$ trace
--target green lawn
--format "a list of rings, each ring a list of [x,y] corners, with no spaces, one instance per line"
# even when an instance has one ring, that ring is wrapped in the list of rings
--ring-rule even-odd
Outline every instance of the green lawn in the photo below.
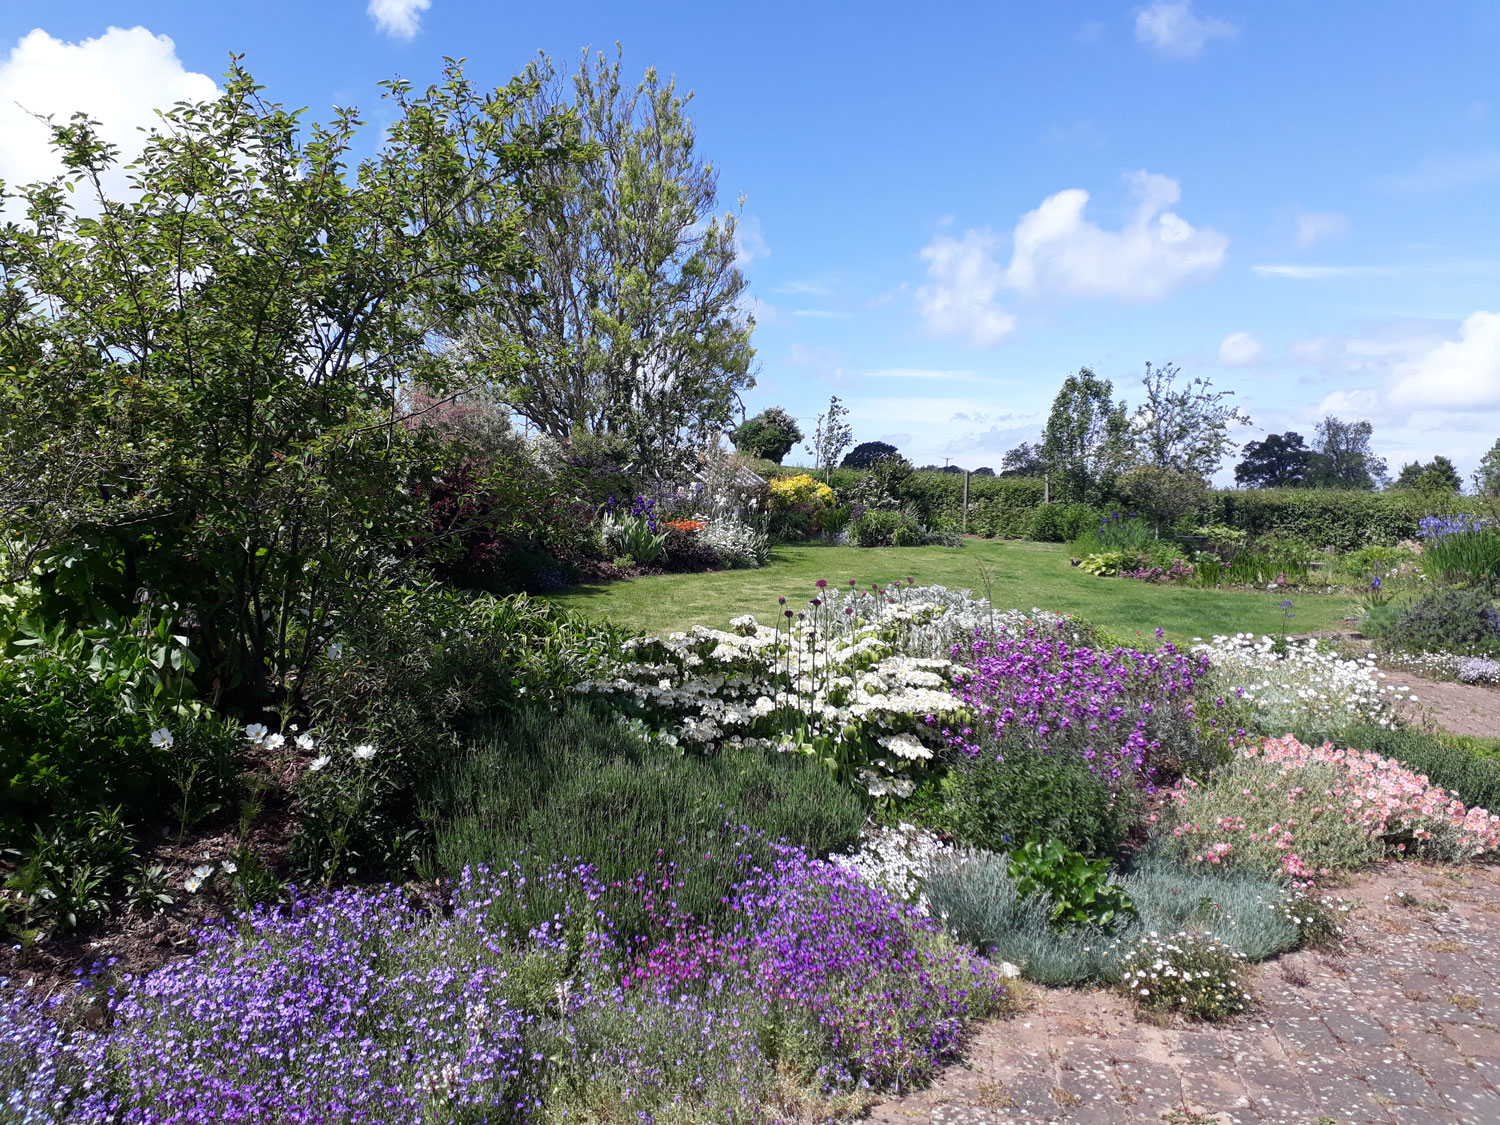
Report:
[[[781,546],[774,551],[771,565],[758,570],[652,576],[575,589],[553,597],[562,604],[655,634],[683,629],[695,624],[722,626],[729,618],[751,611],[767,621],[778,612],[776,597],[809,598],[819,577],[841,586],[853,578],[863,586],[912,577],[919,584],[937,584],[984,593],[980,567],[990,569],[994,603],[1001,608],[1041,608],[1080,615],[1127,639],[1161,626],[1174,641],[1241,631],[1276,634],[1284,628],[1280,601],[1289,596],[1296,604],[1289,631],[1296,633],[1326,629],[1353,611],[1353,602],[1346,597],[1318,594],[1205,590],[1095,577],[1070,566],[1065,545],[974,539],[959,548],[862,548],[821,546]]]

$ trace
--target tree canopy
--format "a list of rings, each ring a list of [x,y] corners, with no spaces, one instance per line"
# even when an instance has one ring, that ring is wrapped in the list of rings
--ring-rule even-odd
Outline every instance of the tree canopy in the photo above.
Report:
[[[1056,475],[1063,495],[1072,500],[1096,501],[1108,494],[1129,453],[1129,426],[1124,401],[1112,402],[1112,382],[1098,377],[1085,366],[1075,374],[1068,376],[1053,403],[1042,441],[1042,459],[1048,470]]]
[[[1349,423],[1329,414],[1319,422],[1308,482],[1311,486],[1372,490],[1387,483],[1387,462],[1371,450],[1372,425],[1367,419]]]
[[[583,148],[580,160],[540,162],[527,177],[539,196],[518,222],[523,254],[482,280],[481,299],[454,325],[460,351],[483,362],[518,350],[524,362],[493,364],[493,378],[512,409],[563,442],[576,431],[619,438],[632,450],[637,468],[647,475],[669,475],[689,453],[731,427],[741,391],[753,386],[752,318],[743,306],[746,282],[737,264],[736,214],[717,214],[717,171],[699,156],[685,96],[651,67],[633,88],[622,79],[622,60],[585,55],[577,71],[565,80],[545,54],[530,64],[522,77],[536,93],[524,105],[526,123],[533,127],[561,117],[572,123]],[[481,206],[466,210],[476,226],[493,219]]]
[[[873,441],[859,444],[843,457],[841,468],[864,469],[868,468],[877,460],[887,457],[898,456],[899,452],[895,446],[882,441]]]
[[[1427,493],[1457,493],[1462,491],[1462,479],[1452,461],[1443,455],[1436,455],[1431,463],[1425,464],[1419,461],[1404,465],[1393,484],[1392,488],[1405,489]]]
[[[1296,487],[1306,484],[1312,467],[1313,451],[1307,448],[1301,435],[1291,430],[1283,434],[1268,434],[1264,440],[1247,442],[1243,448],[1243,458],[1235,468],[1235,480],[1240,485],[1253,488],[1271,488]]]
[[[1242,411],[1228,403],[1233,391],[1214,391],[1210,380],[1200,376],[1179,384],[1180,367],[1168,364],[1154,368],[1148,361],[1143,381],[1147,399],[1136,411],[1130,424],[1136,464],[1209,478],[1217,471],[1233,445],[1229,436],[1229,425],[1248,425],[1250,420]]]
[[[731,435],[737,449],[746,455],[780,464],[786,455],[804,436],[797,422],[782,407],[770,407],[742,423]]]

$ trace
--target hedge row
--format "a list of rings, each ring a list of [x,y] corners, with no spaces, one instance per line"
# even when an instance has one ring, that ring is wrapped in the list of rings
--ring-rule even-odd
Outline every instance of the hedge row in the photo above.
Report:
[[[1316,546],[1351,552],[1369,545],[1390,545],[1417,538],[1420,518],[1434,513],[1433,503],[1410,491],[1379,492],[1324,489],[1277,489],[1273,490],[1218,490],[1210,492],[1197,520],[1206,524],[1224,524],[1247,531],[1252,537],[1271,536],[1297,539]],[[1093,513],[1082,504],[1043,503],[1044,485],[1040,479],[987,477],[970,477],[967,527],[970,533],[993,537],[1057,541],[1074,537]],[[928,470],[915,472],[909,486],[911,500],[927,523],[943,521],[956,528],[963,523],[963,475]],[[850,488],[862,471],[837,469],[831,482],[837,491]],[[1479,511],[1482,503],[1472,498],[1454,498],[1449,502],[1453,510]]]

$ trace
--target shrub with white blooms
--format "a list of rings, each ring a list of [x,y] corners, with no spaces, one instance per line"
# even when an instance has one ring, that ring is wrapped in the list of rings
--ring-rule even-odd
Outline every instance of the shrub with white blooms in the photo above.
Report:
[[[896,900],[913,905],[922,916],[930,914],[930,903],[923,889],[925,880],[937,859],[954,854],[952,847],[944,843],[932,832],[904,822],[896,826],[881,826],[867,829],[860,841],[845,854],[832,854],[827,858],[831,864],[852,871],[868,882],[885,890]]]
[[[627,642],[615,660],[575,690],[607,699],[692,747],[707,751],[726,745],[764,745],[816,754],[879,797],[909,795],[913,778],[941,747],[927,717],[958,718],[964,705],[949,690],[962,667],[948,655],[981,630],[1019,627],[1026,614],[993,611],[986,601],[940,587],[916,587],[908,580],[906,586],[838,591],[823,581],[802,606],[782,600],[776,625],[763,625],[750,614],[731,620],[729,631],[696,626],[689,632]]]
[[[1405,685],[1387,685],[1372,656],[1348,660],[1318,646],[1318,639],[1286,644],[1281,652],[1272,637],[1243,633],[1232,636],[1215,636],[1210,643],[1196,645],[1191,651],[1208,655],[1212,667],[1210,690],[1217,690],[1221,699],[1237,699],[1252,711],[1254,725],[1271,734],[1308,728],[1330,730],[1355,725],[1398,726],[1401,706],[1417,699]]]

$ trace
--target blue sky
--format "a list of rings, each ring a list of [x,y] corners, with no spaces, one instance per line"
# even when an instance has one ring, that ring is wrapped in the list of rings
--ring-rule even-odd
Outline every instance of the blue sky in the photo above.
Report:
[[[701,151],[718,166],[723,206],[745,194],[742,241],[758,319],[759,381],[746,406],[784,405],[807,426],[833,393],[850,405],[857,440],[888,439],[919,462],[998,466],[1004,450],[1037,434],[1061,378],[1088,364],[1134,404],[1144,361],[1173,361],[1234,391],[1255,422],[1239,439],[1294,427],[1308,437],[1322,412],[1370,419],[1391,466],[1445,452],[1467,473],[1500,432],[1500,3],[1157,0],[1148,4],[670,4],[360,0],[202,4],[163,0],[0,1],[0,176],[14,182],[46,171],[36,126],[18,111],[88,109],[127,138],[153,106],[209,91],[237,51],[274,97],[324,117],[332,104],[360,105],[373,124],[384,118],[376,83],[397,74],[419,83],[435,78],[444,55],[465,56],[476,79],[502,83],[539,48],[560,59],[622,43],[628,71],[655,65],[692,90]]]

